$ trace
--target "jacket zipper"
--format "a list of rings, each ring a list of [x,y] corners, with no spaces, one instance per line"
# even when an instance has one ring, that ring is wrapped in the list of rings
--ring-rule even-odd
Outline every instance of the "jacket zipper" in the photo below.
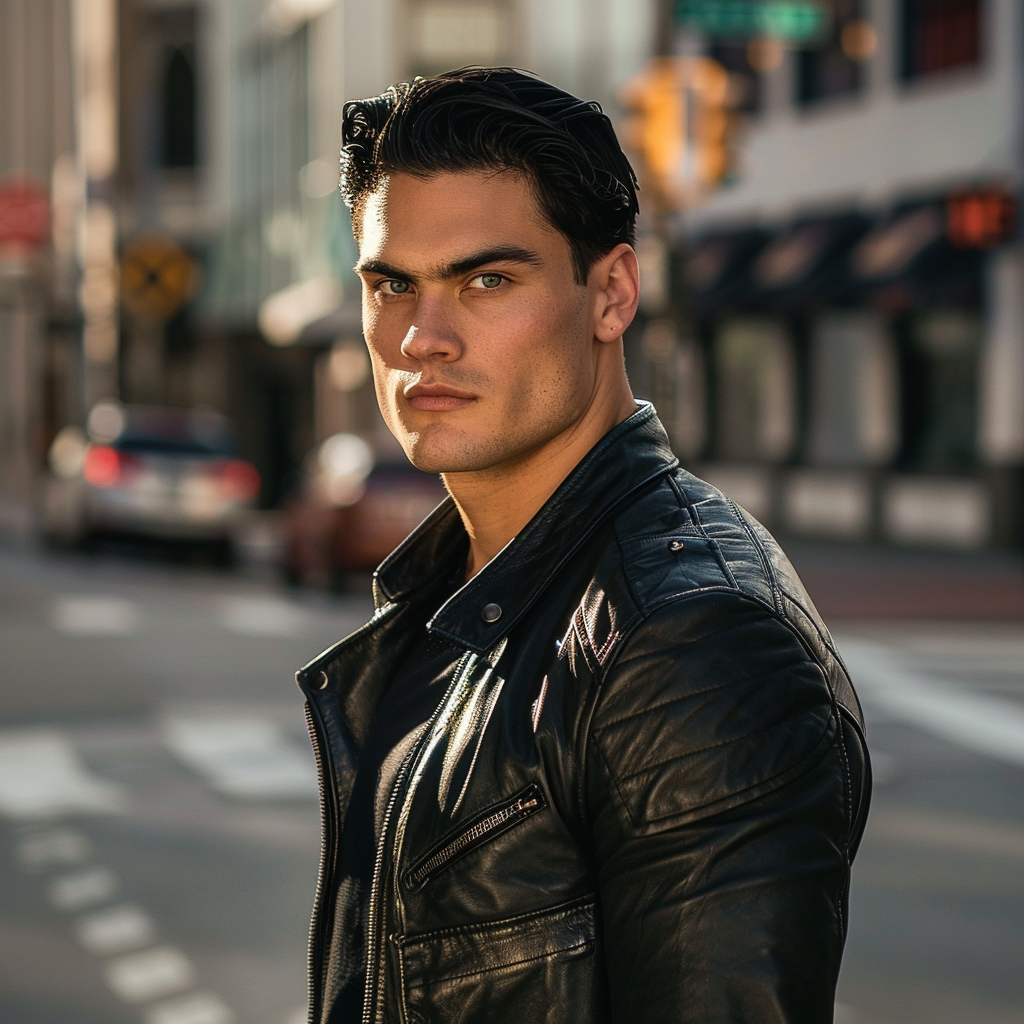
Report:
[[[397,799],[409,770],[418,758],[438,719],[453,693],[462,680],[464,670],[470,659],[468,654],[457,667],[446,691],[423,731],[420,738],[403,761],[393,783],[383,819],[376,854],[370,893],[367,921],[367,956],[366,981],[362,1019],[362,1024],[374,1024],[374,1020],[379,991],[378,981],[386,973],[387,941],[384,915],[379,906],[383,901],[381,897],[382,870],[390,822]]]
[[[547,805],[538,786],[532,783],[510,801],[470,824],[461,832],[438,849],[430,851],[409,869],[406,879],[411,888],[419,888],[444,871],[452,862],[529,817]]]
[[[307,981],[308,990],[309,1024],[315,1024],[320,1015],[320,1008],[317,1004],[317,996],[323,973],[322,953],[324,945],[321,934],[324,917],[323,901],[329,889],[328,853],[335,843],[336,824],[334,813],[333,779],[325,769],[322,737],[309,699],[305,705],[305,715],[315,759],[319,785],[321,824],[321,843],[318,875],[308,942],[308,961],[309,967]],[[328,784],[332,787],[329,795]]]

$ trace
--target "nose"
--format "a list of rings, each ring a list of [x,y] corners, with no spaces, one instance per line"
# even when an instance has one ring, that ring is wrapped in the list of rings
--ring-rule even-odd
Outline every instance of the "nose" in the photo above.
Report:
[[[436,360],[448,362],[456,360],[461,356],[463,347],[461,338],[443,309],[440,302],[421,299],[417,305],[415,321],[410,327],[401,345],[401,352],[407,358],[421,362]]]

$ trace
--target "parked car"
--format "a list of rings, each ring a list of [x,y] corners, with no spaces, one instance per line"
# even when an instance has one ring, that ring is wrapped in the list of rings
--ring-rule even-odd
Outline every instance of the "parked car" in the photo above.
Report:
[[[43,533],[53,542],[87,545],[103,537],[134,536],[205,546],[224,562],[232,559],[234,531],[240,514],[255,503],[261,487],[257,469],[237,456],[233,433],[225,416],[211,409],[177,409],[102,402],[88,416],[87,431],[68,426],[56,436],[49,453],[51,475],[44,494]]]
[[[326,439],[305,459],[299,483],[283,505],[282,515],[284,574],[289,583],[346,588],[351,574],[372,571],[447,495],[438,476],[417,471],[402,455],[377,456],[367,442],[354,434],[336,434]]]

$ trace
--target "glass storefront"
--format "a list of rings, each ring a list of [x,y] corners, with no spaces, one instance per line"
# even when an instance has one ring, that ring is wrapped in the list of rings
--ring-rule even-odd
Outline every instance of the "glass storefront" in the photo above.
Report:
[[[969,547],[1017,537],[1024,519],[1012,486],[996,487],[978,425],[991,414],[991,386],[980,377],[983,357],[991,360],[993,322],[986,303],[999,288],[983,246],[956,242],[949,233],[948,202],[934,198],[905,203],[873,219],[858,213],[804,221],[757,236],[753,227],[706,235],[682,257],[681,296],[702,349],[677,349],[676,393],[670,409],[676,435],[688,437],[684,460],[701,460],[696,471],[732,494],[774,529],[808,535]],[[706,445],[696,420],[706,404]]]
[[[718,458],[736,461],[780,463],[792,456],[797,437],[797,369],[793,342],[784,322],[775,318],[751,318],[726,319],[719,328],[714,340],[715,401],[715,453]]]
[[[900,461],[904,468],[928,472],[969,472],[977,461],[978,371],[983,326],[980,312],[963,309],[934,309],[914,314],[908,319],[903,357],[903,427],[905,439]]]
[[[826,311],[815,319],[811,332],[809,387],[809,413],[807,462],[821,466],[885,465],[896,454],[899,441],[899,406],[897,354],[889,324],[877,313],[865,310]]]

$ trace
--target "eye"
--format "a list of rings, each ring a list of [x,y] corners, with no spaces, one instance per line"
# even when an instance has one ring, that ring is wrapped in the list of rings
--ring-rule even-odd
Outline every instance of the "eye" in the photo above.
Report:
[[[496,273],[486,273],[475,276],[471,283],[485,290],[492,290],[498,288],[506,279],[503,275]]]
[[[411,287],[409,282],[395,279],[387,279],[378,283],[378,289],[387,295],[403,295],[408,293]]]

